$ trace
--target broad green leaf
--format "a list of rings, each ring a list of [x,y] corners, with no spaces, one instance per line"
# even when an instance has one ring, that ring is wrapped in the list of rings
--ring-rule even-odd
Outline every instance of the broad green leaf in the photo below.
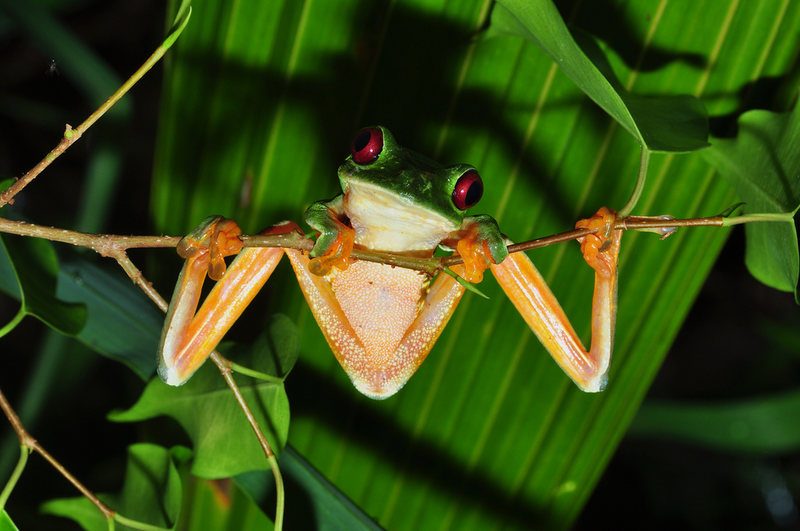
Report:
[[[630,428],[629,435],[679,441],[732,452],[759,454],[783,454],[800,450],[800,425],[797,421],[800,416],[800,391],[795,390],[790,392],[729,403],[694,404],[690,403],[646,402],[640,410]]]
[[[154,373],[161,326],[163,322],[163,313],[118,268],[101,267],[80,256],[72,256],[59,270],[58,296],[64,300],[84,305],[87,312],[86,326],[77,334],[77,339],[96,351],[129,367],[145,381]]]
[[[4,508],[0,513],[0,531],[18,531],[18,529]]]
[[[286,446],[279,460],[282,474],[286,485],[286,523],[289,528],[324,530],[377,530],[382,529],[367,515],[290,446]],[[240,474],[235,479],[236,484],[261,506],[271,513],[275,498],[273,477],[271,473],[265,471]]]
[[[0,241],[2,248],[2,257],[0,261],[0,272],[4,278],[3,283],[7,292],[19,294],[21,299],[19,315],[28,314],[36,317],[57,331],[69,335],[77,335],[86,323],[86,308],[80,304],[70,304],[56,297],[56,292],[58,269],[58,261],[51,243],[43,240],[9,235],[4,235]],[[16,291],[9,281],[15,278],[17,283]]]
[[[189,487],[190,491],[186,499],[187,513],[181,516],[182,528],[188,531],[201,531],[214,530],[259,531],[272,529],[272,522],[251,499],[247,494],[242,491],[232,479],[212,480],[205,480],[193,477]],[[287,525],[284,529],[293,529],[297,528]],[[274,511],[274,505],[275,501],[273,496],[272,502]]]
[[[87,531],[97,531],[108,529],[108,524],[100,511],[85,498],[81,497],[74,497],[72,498],[54,499],[43,504],[40,510],[44,513],[59,516],[73,520],[83,529]]]
[[[299,339],[295,324],[286,316],[282,314],[273,314],[266,326],[264,333],[259,334],[250,348],[252,361],[248,365],[248,367],[272,376],[285,377],[289,374],[297,361],[299,353]]]
[[[300,2],[224,3],[195,1],[192,21],[175,47],[165,79],[153,177],[152,209],[157,231],[184,234],[210,213],[236,218],[249,233],[284,219],[300,220],[306,204],[338,194],[336,169],[346,155],[353,132],[362,125],[382,124],[390,128],[400,143],[446,164],[469,162],[480,170],[486,193],[473,212],[491,214],[510,238],[519,241],[565,231],[603,205],[620,208],[630,194],[639,163],[639,144],[599,109],[533,44],[515,38],[473,39],[488,23],[490,4],[482,1],[402,0],[386,4],[362,0]],[[321,473],[384,527],[394,529],[571,527],[624,433],[727,236],[727,230],[687,229],[662,242],[650,234],[627,234],[623,237],[615,356],[607,391],[598,395],[581,394],[558,369],[490,278],[479,287],[489,301],[467,294],[431,354],[404,389],[388,401],[374,402],[358,395],[326,345],[287,266],[280,266],[244,319],[259,328],[271,312],[286,313],[298,326],[301,356],[286,385],[292,401],[291,444]],[[566,19],[607,17],[609,34],[626,36],[613,50],[631,66],[628,74],[607,54],[623,85],[634,94],[692,95],[701,99],[714,117],[735,111],[754,79],[781,77],[792,68],[800,19],[800,4],[674,0],[656,5],[642,2],[572,3],[563,6]],[[637,215],[712,216],[736,201],[729,185],[714,176],[699,155],[655,154]],[[530,252],[586,343],[593,278],[573,243]],[[592,89],[608,95],[609,81],[591,77]],[[658,115],[671,107],[647,108]]]
[[[85,323],[77,332],[76,338],[97,352],[126,364],[143,379],[147,379],[154,373],[160,330],[163,323],[163,314],[119,269],[99,266],[82,255],[66,252],[67,257],[58,271],[57,284],[55,288],[55,303],[43,302],[41,306],[52,312],[64,308],[73,313],[77,311],[84,315]],[[0,288],[19,299],[19,290],[15,282],[14,271],[6,253],[0,253]],[[36,262],[36,266],[51,268],[55,255],[48,250],[43,262]],[[37,292],[47,287],[51,281],[41,281],[36,280]],[[46,242],[28,244],[24,241],[19,245],[32,245],[39,249],[50,244]],[[33,255],[30,259],[38,259],[38,255]],[[33,243],[38,240],[27,239]]]
[[[180,510],[183,491],[181,476],[179,470],[189,459],[191,452],[185,448],[177,447],[170,450],[151,444],[136,444],[128,447],[128,458],[123,486],[118,494],[110,495],[99,495],[101,499],[116,511],[126,518],[170,529],[175,529]],[[84,497],[51,500],[42,506],[42,511],[46,513],[72,519],[88,531],[100,531],[108,529],[107,523],[101,512]],[[134,529],[117,522],[115,529]]]
[[[712,147],[704,153],[709,163],[730,181],[745,204],[745,213],[782,212],[794,212],[800,204],[800,106],[795,104],[793,112],[777,113],[759,110],[747,112],[739,118],[736,139],[713,138]],[[746,226],[747,237],[746,263],[751,273],[760,281],[774,288],[794,293],[799,304],[798,275],[800,271],[800,254],[798,250],[798,237],[794,223],[751,223]]]
[[[588,96],[607,112],[644,146],[653,151],[679,152],[697,150],[707,146],[708,125],[704,106],[698,99],[690,96],[644,97],[629,92],[617,78],[603,53],[591,37],[585,34],[579,34],[579,42],[575,41],[554,4],[549,0],[499,0],[493,9],[488,36],[515,35],[533,42],[549,55],[569,78]]]
[[[155,378],[148,384],[139,400],[128,410],[110,414],[111,420],[122,422],[138,421],[164,415],[174,418],[185,430],[193,442],[195,455],[191,470],[193,474],[205,478],[224,478],[250,470],[265,469],[269,467],[264,454],[235,398],[214,364],[207,361],[184,386],[172,387]],[[262,428],[274,452],[278,454],[285,444],[288,435],[289,417],[289,405],[283,385],[234,374],[235,379],[256,420]],[[266,340],[255,343],[250,356],[231,356],[232,361],[250,366],[270,361],[252,363],[256,359],[270,360],[274,356],[268,349]]]

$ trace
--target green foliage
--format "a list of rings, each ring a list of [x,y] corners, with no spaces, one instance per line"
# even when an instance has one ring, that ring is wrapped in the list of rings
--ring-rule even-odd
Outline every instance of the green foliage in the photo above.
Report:
[[[6,235],[0,240],[3,250],[0,254],[0,275],[3,279],[3,286],[6,291],[16,295],[21,299],[21,306],[11,328],[25,315],[32,315],[64,334],[76,336],[86,323],[86,309],[82,305],[67,303],[56,296],[56,289],[58,273],[58,262],[51,243],[43,240]],[[3,335],[11,329],[5,327],[2,331]],[[15,286],[12,279],[16,279]]]
[[[135,515],[136,520],[170,529],[176,529],[181,504],[183,489],[180,470],[191,455],[191,451],[181,447],[176,447],[169,450],[152,444],[135,444],[128,447],[128,458],[124,482],[119,494],[100,496],[103,501],[127,518]],[[48,501],[41,509],[47,513],[73,519],[85,530],[100,531],[108,529],[107,522],[101,513],[84,497]],[[116,529],[134,529],[118,522]]]
[[[632,424],[630,434],[635,437],[646,437],[687,442],[725,451],[752,454],[782,454],[799,451],[800,447],[800,427],[795,420],[800,416],[800,391],[795,390],[790,392],[729,403],[706,404],[651,402],[645,404]]]
[[[195,455],[191,470],[194,475],[206,478],[225,478],[250,470],[266,469],[268,465],[263,452],[236,400],[214,364],[208,362],[182,387],[170,387],[156,378],[149,383],[137,403],[127,411],[111,413],[110,419],[122,422],[138,421],[161,415],[171,416],[183,427],[193,442]],[[287,440],[289,424],[289,404],[283,384],[237,375],[237,384],[274,451],[278,453]],[[277,365],[288,372],[297,354],[289,349],[274,353],[269,350],[270,341],[256,341],[249,354],[231,356],[238,363],[249,366]],[[276,364],[268,361],[279,356],[281,360]],[[272,329],[282,331],[280,323]],[[286,344],[283,339],[277,338],[278,343]],[[273,371],[274,377],[281,374]]]
[[[629,92],[617,78],[603,53],[590,36],[579,33],[582,46],[575,42],[555,5],[549,0],[502,0],[492,9],[492,16],[487,35],[517,35],[538,45],[580,89],[637,139],[643,147],[652,151],[676,152],[697,150],[707,146],[708,124],[704,106],[698,99],[688,96],[674,96],[654,98],[645,98]]]
[[[18,531],[18,529],[6,511],[2,510],[0,513],[0,531]]]
[[[77,339],[98,353],[125,364],[145,381],[153,375],[156,363],[152,353],[158,346],[163,315],[144,294],[127,279],[121,276],[116,268],[102,267],[81,257],[74,256],[62,266],[59,272],[58,294],[67,301],[83,304],[88,316],[86,324],[77,335]]]
[[[724,177],[730,181],[745,204],[745,213],[780,212],[795,212],[800,206],[800,128],[800,105],[795,104],[793,112],[777,113],[758,110],[743,114],[738,121],[738,135],[732,139],[714,138],[711,149],[704,152],[707,159]],[[798,289],[798,272],[800,268],[800,257],[798,251],[798,237],[794,223],[751,224],[746,227],[747,241],[746,263],[750,271],[759,281],[782,291],[794,292],[796,301],[800,304],[800,293]]]
[[[151,352],[157,350],[163,315],[144,294],[127,279],[120,276],[117,268],[102,267],[74,252],[66,252],[66,261],[59,266],[54,263],[55,255],[49,242],[27,238],[5,236],[12,247],[0,246],[0,287],[17,299],[24,286],[36,286],[28,297],[39,301],[33,308],[45,308],[45,315],[52,315],[59,326],[51,325],[57,330],[72,335],[96,352],[125,364],[145,380],[154,374],[156,362]],[[26,285],[11,272],[17,269],[26,272],[22,278],[28,280]],[[30,305],[23,304],[20,312],[36,314]],[[52,271],[44,275],[40,270],[43,264]],[[39,255],[26,251],[27,246],[39,251]],[[45,257],[41,263],[36,260],[39,256]],[[49,277],[57,271],[57,279]]]

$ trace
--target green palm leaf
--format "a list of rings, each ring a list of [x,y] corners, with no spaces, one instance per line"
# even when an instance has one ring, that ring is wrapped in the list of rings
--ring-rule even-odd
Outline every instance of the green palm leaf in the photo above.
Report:
[[[633,187],[639,159],[638,142],[589,101],[543,52],[515,37],[478,38],[489,16],[491,2],[428,0],[387,3],[351,1],[195,2],[193,18],[169,60],[155,167],[152,207],[158,230],[183,234],[212,212],[236,218],[250,232],[286,218],[299,220],[305,204],[337,193],[335,169],[344,156],[353,130],[375,122],[389,127],[402,144],[446,163],[467,162],[480,168],[487,192],[476,211],[493,215],[511,238],[519,241],[562,231],[603,205],[622,207]],[[301,361],[286,383],[293,414],[289,442],[330,480],[384,526],[391,529],[568,526],[575,519],[632,418],[728,232],[720,229],[683,230],[663,243],[652,235],[625,234],[622,249],[617,344],[608,391],[599,395],[584,395],[561,373],[490,279],[481,286],[489,301],[467,294],[428,360],[397,397],[378,403],[357,395],[329,351],[286,267],[271,280],[260,304],[267,313],[285,312],[296,321],[301,335]],[[784,75],[795,51],[800,6],[793,3],[733,3],[697,0],[667,3],[558,3],[564,19],[604,37],[609,61],[622,85],[632,93],[669,96],[688,94],[702,98],[713,117],[743,108],[748,85],[755,78]],[[651,159],[649,182],[636,213],[691,217],[717,214],[736,200],[731,190],[698,155],[663,155]],[[573,243],[530,253],[586,340],[592,276]],[[248,319],[253,327],[268,322],[254,309]]]

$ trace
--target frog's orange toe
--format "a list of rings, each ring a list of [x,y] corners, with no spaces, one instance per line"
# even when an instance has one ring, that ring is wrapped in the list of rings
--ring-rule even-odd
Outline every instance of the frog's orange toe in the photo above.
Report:
[[[217,216],[211,216],[179,242],[176,248],[177,253],[184,259],[200,259],[203,255],[208,254],[208,276],[214,280],[219,280],[226,270],[225,257],[237,254],[241,251],[243,245],[239,237],[242,232],[236,222]]]
[[[490,257],[491,255],[488,248],[487,242],[478,238],[477,228],[468,231],[467,235],[462,238],[457,242],[456,249],[463,261],[464,265],[464,271],[463,278],[469,282],[474,283],[480,283],[483,279],[483,272],[493,263]]]
[[[350,227],[342,224],[335,240],[326,252],[321,256],[311,259],[308,266],[310,271],[317,276],[323,276],[328,274],[334,267],[342,271],[347,269],[353,261],[350,257],[354,246],[355,236],[355,231]]]
[[[580,220],[575,225],[575,229],[586,229],[598,231],[578,239],[581,246],[581,251],[586,261],[594,270],[599,272],[603,271],[611,274],[616,265],[610,263],[611,247],[619,245],[618,234],[615,234],[616,212],[606,207],[601,207],[596,214],[589,218]]]

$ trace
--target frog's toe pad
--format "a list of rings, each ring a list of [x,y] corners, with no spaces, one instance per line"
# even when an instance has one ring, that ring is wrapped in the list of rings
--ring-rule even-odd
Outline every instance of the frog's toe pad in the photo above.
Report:
[[[237,223],[219,216],[212,216],[205,219],[202,223],[179,242],[176,248],[179,255],[185,259],[201,259],[206,255],[209,262],[208,269],[209,277],[218,281],[224,274],[226,267],[224,258],[239,253],[243,246],[239,237],[242,232]]]
[[[609,252],[614,243],[615,235],[616,212],[606,207],[601,207],[596,214],[589,218],[580,220],[575,225],[575,229],[582,229],[595,230],[596,232],[577,239],[581,246],[581,251],[587,263],[597,272],[611,274],[616,266],[616,257],[613,253]]]

